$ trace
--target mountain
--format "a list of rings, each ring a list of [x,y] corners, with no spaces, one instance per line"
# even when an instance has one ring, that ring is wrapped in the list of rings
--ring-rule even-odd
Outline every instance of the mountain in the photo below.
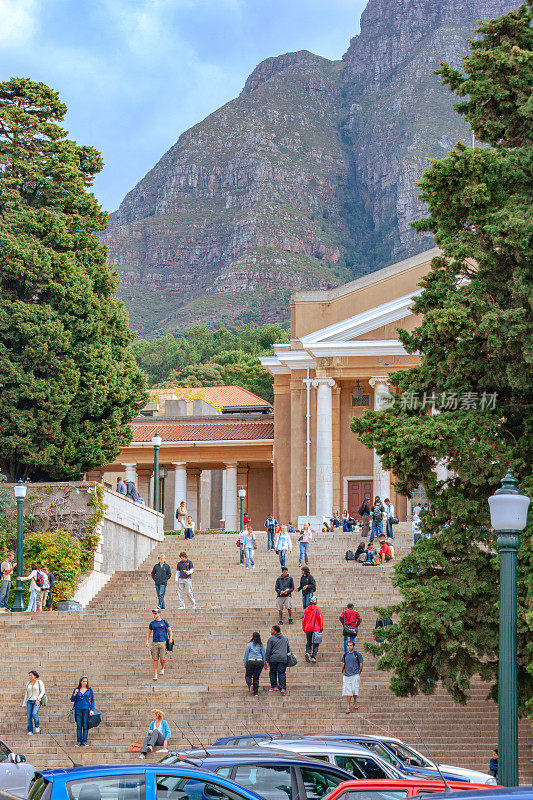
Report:
[[[129,309],[132,326],[145,336],[201,322],[211,325],[288,320],[290,292],[296,289],[329,288],[431,246],[431,239],[413,231],[408,223],[424,214],[414,185],[429,157],[442,157],[460,139],[471,141],[467,127],[453,109],[454,98],[433,73],[441,59],[456,64],[467,50],[467,40],[478,19],[499,16],[515,6],[505,0],[370,0],[361,18],[361,33],[352,40],[342,61],[329,61],[304,50],[265,60],[252,72],[239,96],[184,133],[146,176],[127,194],[102,237],[121,279],[120,294]]]

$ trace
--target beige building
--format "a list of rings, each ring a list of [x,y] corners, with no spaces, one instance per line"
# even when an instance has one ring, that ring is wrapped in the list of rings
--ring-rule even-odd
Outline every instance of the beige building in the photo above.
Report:
[[[346,509],[355,515],[364,496],[390,498],[400,519],[405,520],[409,511],[407,499],[393,491],[393,476],[383,468],[378,455],[360,443],[350,429],[352,418],[363,414],[366,409],[378,409],[389,397],[389,373],[418,364],[418,356],[406,353],[397,336],[397,327],[412,330],[418,323],[411,310],[412,298],[421,292],[419,281],[430,269],[431,259],[440,252],[434,249],[385,268],[330,291],[297,292],[291,299],[291,343],[274,346],[275,356],[262,358],[261,363],[274,377],[274,506],[277,519],[295,521],[313,517],[316,524],[334,511]]]
[[[123,449],[115,461],[101,470],[88,473],[86,478],[100,480],[114,488],[118,477],[135,482],[138,491],[146,504],[153,507],[154,490],[159,491],[159,508],[164,514],[165,530],[176,528],[175,511],[183,499],[198,529],[238,529],[240,512],[237,492],[242,486],[246,491],[244,511],[249,509],[254,526],[261,529],[272,506],[272,468],[274,429],[272,406],[265,400],[238,386],[218,386],[212,387],[151,390],[149,403],[132,423],[133,438],[130,445]],[[159,452],[159,486],[154,488],[154,450],[151,439],[157,432],[162,440]]]

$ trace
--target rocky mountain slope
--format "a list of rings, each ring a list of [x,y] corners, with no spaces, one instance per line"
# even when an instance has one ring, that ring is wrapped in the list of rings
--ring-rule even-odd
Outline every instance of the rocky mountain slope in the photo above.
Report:
[[[103,237],[122,280],[120,293],[129,309],[132,325],[144,336],[202,321],[212,326],[250,321],[276,321],[289,318],[288,298],[293,289],[329,288],[431,246],[430,240],[413,232],[408,223],[423,213],[414,184],[429,157],[442,157],[458,139],[471,140],[467,128],[452,108],[453,98],[432,73],[441,58],[458,64],[476,20],[500,15],[516,5],[510,0],[371,0],[361,18],[361,33],[353,39],[341,62],[331,62],[304,50],[265,60],[249,76],[240,95],[181,136],[176,143],[124,199]]]

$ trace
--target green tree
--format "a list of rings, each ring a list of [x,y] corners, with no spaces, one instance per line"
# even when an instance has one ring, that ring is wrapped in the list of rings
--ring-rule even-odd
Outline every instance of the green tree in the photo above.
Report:
[[[144,379],[129,348],[133,335],[129,329],[126,311],[115,295],[117,276],[106,263],[107,252],[94,235],[106,227],[107,217],[88,190],[103,163],[97,150],[76,144],[59,125],[67,110],[56,93],[43,84],[19,77],[0,84],[0,468],[11,481],[26,476],[75,478],[85,471],[109,462],[131,438],[129,423],[145,400]]]
[[[431,272],[420,282],[424,290],[412,307],[424,320],[412,333],[398,333],[408,352],[421,354],[420,365],[391,377],[398,394],[391,408],[353,420],[352,429],[366,445],[380,452],[385,467],[394,470],[397,490],[408,495],[417,484],[423,483],[432,509],[423,519],[424,531],[438,535],[421,543],[395,567],[394,583],[403,595],[401,601],[388,609],[397,622],[385,631],[386,641],[368,646],[379,657],[378,668],[392,671],[391,687],[398,695],[431,694],[440,680],[458,702],[467,700],[471,676],[477,674],[492,682],[492,697],[497,695],[499,561],[490,527],[487,501],[509,464],[525,492],[533,494],[531,458],[533,426],[531,410],[532,296],[531,198],[533,155],[531,144],[532,8],[529,2],[501,18],[479,26],[480,38],[464,61],[463,73],[442,64],[443,81],[469,100],[456,106],[491,147],[469,148],[459,143],[447,158],[432,163],[421,180],[422,198],[428,203],[429,217],[415,224],[418,230],[432,232],[444,255],[433,260]],[[522,714],[533,703],[533,614],[533,532],[531,524],[523,535],[518,560],[518,652],[519,706]],[[438,481],[433,468],[444,458],[451,472],[445,481]],[[427,399],[434,397],[439,414],[432,414]]]

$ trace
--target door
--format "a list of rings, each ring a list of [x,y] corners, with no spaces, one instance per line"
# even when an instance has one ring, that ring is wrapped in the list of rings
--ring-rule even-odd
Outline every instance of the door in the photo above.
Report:
[[[355,518],[358,514],[358,510],[360,507],[365,496],[369,498],[369,505],[371,508],[373,498],[372,494],[373,488],[373,484],[372,480],[350,480],[348,483],[348,511],[351,516]]]

